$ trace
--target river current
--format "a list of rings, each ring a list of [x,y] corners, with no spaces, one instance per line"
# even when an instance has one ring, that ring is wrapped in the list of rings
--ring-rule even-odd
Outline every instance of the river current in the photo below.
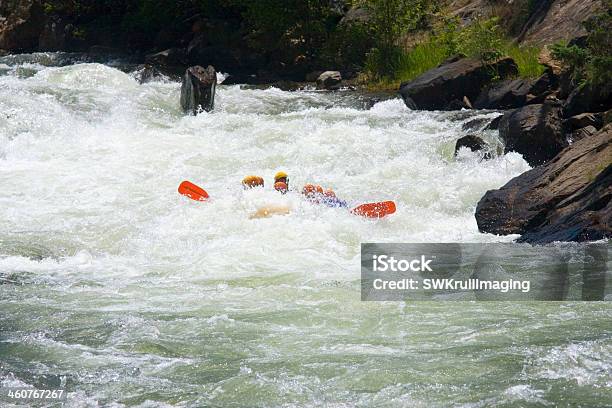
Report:
[[[69,407],[222,407],[259,406],[505,407],[612,406],[612,319],[609,305],[599,302],[360,302],[360,242],[508,242],[515,238],[479,234],[473,214],[477,202],[488,189],[497,188],[529,168],[520,155],[512,153],[486,160],[467,150],[453,158],[454,141],[466,134],[461,125],[477,117],[496,117],[496,112],[418,112],[409,110],[398,97],[369,103],[367,95],[351,92],[284,91],[219,85],[214,112],[186,117],[179,109],[180,83],[163,78],[139,85],[135,75],[110,64],[80,63],[58,66],[59,53],[0,58],[0,385],[67,389]],[[394,199],[398,212],[382,220],[366,220],[341,209],[324,208],[304,202],[296,191],[281,197],[270,188],[277,170],[287,171],[292,189],[311,181],[329,187],[351,204]],[[207,189],[211,202],[197,203],[177,194],[177,185],[186,178]],[[262,205],[290,204],[291,214],[251,220],[250,214]],[[243,192],[239,181],[248,174],[264,176],[267,188]],[[496,143],[495,131],[486,136]]]

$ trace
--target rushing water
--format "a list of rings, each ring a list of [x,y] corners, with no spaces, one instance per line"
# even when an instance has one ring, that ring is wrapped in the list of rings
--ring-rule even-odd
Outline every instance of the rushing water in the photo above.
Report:
[[[513,239],[479,234],[473,215],[475,205],[486,190],[497,187],[529,168],[520,155],[510,154],[486,161],[467,151],[454,160],[452,153],[463,124],[476,114],[409,111],[398,98],[368,106],[356,93],[286,92],[273,88],[261,90],[219,85],[214,113],[184,116],[178,106],[180,84],[163,79],[140,85],[133,75],[107,65],[87,63],[53,67],[58,55],[0,58],[0,386],[33,385],[39,388],[64,388],[69,391],[68,406],[198,407],[203,406],[389,406],[446,407],[609,406],[612,402],[612,320],[609,306],[603,303],[361,302],[359,292],[360,242],[487,242]],[[394,199],[399,210],[393,216],[373,222],[339,210],[305,204],[295,192],[282,197],[271,190],[271,177],[278,170],[288,171],[293,188],[312,181],[334,188],[339,196],[353,203]],[[177,195],[176,186],[185,178],[205,187],[213,200],[200,204]],[[248,217],[260,205],[289,203],[291,214],[253,220]],[[239,180],[250,173],[266,177],[266,190],[243,192]]]

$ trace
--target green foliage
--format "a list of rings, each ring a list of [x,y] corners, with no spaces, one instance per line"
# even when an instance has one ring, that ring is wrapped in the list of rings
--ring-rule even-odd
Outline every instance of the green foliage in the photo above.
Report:
[[[436,67],[448,57],[448,50],[440,46],[438,41],[431,41],[431,40],[419,44],[407,53],[403,53],[402,57],[399,59],[396,71],[396,77],[402,81],[410,81],[426,71]]]
[[[494,17],[486,20],[478,20],[458,32],[457,37],[457,51],[462,54],[471,57],[478,58],[485,62],[491,62],[496,60],[503,56],[502,48],[503,42],[503,35],[498,23],[498,18]]]
[[[612,57],[609,52],[612,48],[612,0],[605,1],[606,11],[587,20],[584,25],[588,33],[585,49],[576,45],[555,44],[551,49],[553,57],[564,65],[569,72],[574,83],[578,85],[588,82],[603,89],[606,94],[612,92]]]
[[[410,31],[427,27],[429,16],[436,7],[435,2],[427,0],[359,0],[356,4],[368,10],[371,16],[368,24],[377,46],[368,53],[366,64],[366,68],[371,75],[379,78],[391,75],[396,71],[404,54],[399,42],[403,35]]]
[[[538,59],[541,49],[537,47],[521,47],[511,42],[507,42],[501,47],[504,54],[511,57],[517,64],[520,78],[538,78],[544,73],[545,67],[539,63]]]
[[[414,48],[407,52],[397,48],[395,53],[391,59],[377,60],[377,58],[381,58],[377,53],[377,49],[373,49],[366,62],[365,70],[368,74],[366,77],[371,88],[382,89],[397,89],[399,83],[412,80],[426,71],[436,67],[446,59],[448,55],[447,50],[443,47],[441,47],[437,39],[430,39],[416,45]],[[382,64],[390,64],[387,69],[391,70],[392,74],[384,76],[371,75]]]
[[[43,5],[43,10],[45,14],[52,14],[56,9],[56,8],[54,4],[50,2],[44,2]]]
[[[562,43],[558,43],[551,46],[551,52],[554,59],[560,62],[570,70],[570,74],[575,82],[579,83],[586,79],[584,78],[585,71],[584,69],[590,57],[590,52],[586,49],[579,47],[576,45],[568,46]]]
[[[461,54],[474,58],[478,58],[487,63],[493,62],[505,55],[512,57],[518,65],[520,77],[537,78],[543,73],[545,68],[538,62],[539,48],[535,47],[520,47],[504,38],[496,18],[475,22],[469,26],[462,28],[457,17],[441,16],[434,28],[433,35],[407,52],[397,48],[391,57],[384,58],[378,53],[378,49],[373,49],[369,55],[366,64],[366,70],[370,73],[370,77],[378,81],[379,86],[386,88],[395,86],[401,82],[412,80],[426,71],[437,66],[450,56]],[[386,64],[386,75],[380,75],[378,69],[381,64]]]
[[[368,52],[374,47],[375,43],[370,29],[366,24],[354,23],[339,26],[333,31],[330,34],[322,49],[321,58],[323,63],[333,67],[352,70],[361,70],[364,66]]]
[[[229,0],[228,3],[239,9],[243,20],[243,26],[251,33],[250,37],[257,47],[266,47],[270,50],[277,50],[281,53],[295,55],[301,54],[316,55],[334,27],[333,20],[335,16],[327,1],[323,0]]]
[[[439,20],[434,28],[435,42],[442,49],[443,49],[447,57],[461,53],[459,52],[459,41],[458,34],[460,30],[460,19],[456,16],[441,15]]]

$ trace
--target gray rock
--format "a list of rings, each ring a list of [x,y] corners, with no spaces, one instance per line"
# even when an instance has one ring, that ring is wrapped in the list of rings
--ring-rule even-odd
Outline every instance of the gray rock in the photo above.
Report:
[[[608,125],[596,134],[578,141],[565,149],[550,162],[542,166],[533,169],[515,178],[499,189],[488,191],[477,205],[475,216],[480,231],[496,234],[523,234],[519,241],[534,243],[545,243],[557,241],[582,241],[597,240],[612,237],[612,125]]]
[[[466,131],[470,131],[481,130],[491,122],[491,118],[477,118],[471,120],[467,122],[462,125],[462,130]]]
[[[554,81],[551,74],[545,73],[537,79],[512,79],[500,81],[484,89],[480,94],[474,103],[475,108],[480,109],[508,109],[517,108],[526,104],[542,103],[549,92]]]
[[[160,70],[154,66],[146,64],[144,64],[134,71],[134,76],[137,81],[141,84],[147,83],[152,81],[157,78],[163,78],[164,76]]]
[[[206,69],[200,66],[194,66],[187,69],[183,78],[181,89],[180,103],[183,110],[194,115],[197,114],[200,108],[207,112],[211,111],[214,107],[215,88],[217,83],[215,67],[209,66]]]
[[[467,148],[474,152],[475,151],[488,150],[488,144],[481,138],[477,136],[473,135],[467,135],[457,140],[454,151],[454,156],[456,156],[459,150],[463,147]],[[490,158],[490,154],[485,154],[486,158]]]
[[[611,109],[604,112],[602,114],[602,126],[606,126],[607,124],[612,123],[612,109]]]
[[[505,144],[505,153],[514,151],[520,153],[532,167],[546,163],[554,157],[564,148],[569,145],[563,131],[560,107],[550,104],[536,104],[527,106],[505,113],[500,122],[499,127],[500,136]]]
[[[469,105],[464,101],[476,100],[482,89],[490,84],[496,75],[503,79],[517,74],[518,69],[514,61],[510,58],[504,58],[487,66],[478,60],[466,58],[455,58],[450,59],[438,67],[424,73],[412,81],[401,84],[399,91],[407,106],[412,109],[416,108],[426,110],[451,110],[460,109]]]
[[[572,131],[571,138],[572,142],[575,142],[584,138],[592,135],[596,133],[598,129],[593,126],[586,126],[586,127],[579,129],[578,129],[573,132]]]
[[[568,117],[574,116],[586,112],[600,112],[607,111],[612,105],[612,93],[606,94],[605,87],[599,86],[595,87],[588,84],[585,84],[573,90],[568,97],[565,103],[564,108],[565,116]]]
[[[341,20],[340,19],[339,25],[341,26],[353,24],[363,24],[369,22],[371,18],[371,12],[365,8],[358,7],[354,6],[354,7],[350,8]]]
[[[499,129],[499,125],[503,116],[504,115],[500,115],[493,119],[484,129],[485,130],[497,130]]]
[[[318,88],[325,89],[337,89],[342,81],[342,77],[340,71],[325,71],[319,75],[316,81]]]
[[[564,121],[564,125],[570,130],[575,130],[583,128],[590,126],[594,127],[598,129],[603,126],[603,120],[602,115],[591,113],[581,113],[583,114],[576,115],[569,118]]]
[[[501,81],[482,91],[474,103],[477,109],[505,109],[516,108],[524,105],[530,90],[533,84],[533,80],[523,79],[515,79],[511,80]]]

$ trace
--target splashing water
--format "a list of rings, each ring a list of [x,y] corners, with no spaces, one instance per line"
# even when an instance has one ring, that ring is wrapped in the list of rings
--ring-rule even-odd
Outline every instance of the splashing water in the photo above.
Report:
[[[0,60],[0,386],[31,384],[40,388],[65,387],[69,392],[68,406],[222,406],[507,406],[604,405],[611,400],[610,308],[600,303],[368,303],[359,301],[359,243],[364,242],[487,242],[514,239],[478,233],[473,213],[476,204],[486,190],[496,188],[529,168],[520,155],[510,154],[483,161],[474,153],[463,151],[453,159],[454,142],[463,135],[461,125],[475,116],[494,117],[496,113],[413,112],[399,99],[386,100],[364,110],[364,96],[353,92],[291,92],[218,86],[215,112],[185,117],[178,107],[180,84],[166,80],[139,85],[133,76],[107,65],[83,63],[58,67],[47,61],[56,54],[45,54],[44,64],[39,57]],[[274,172],[287,171],[292,189],[311,181],[334,189],[338,196],[354,204],[393,199],[399,208],[393,216],[376,222],[353,216],[345,210],[316,207],[302,201],[296,191],[280,197],[271,187]],[[212,199],[206,204],[179,197],[175,188],[185,178],[205,187]],[[290,204],[290,215],[254,220],[248,217],[258,206]],[[252,173],[266,179],[266,188],[243,192],[239,180]]]

